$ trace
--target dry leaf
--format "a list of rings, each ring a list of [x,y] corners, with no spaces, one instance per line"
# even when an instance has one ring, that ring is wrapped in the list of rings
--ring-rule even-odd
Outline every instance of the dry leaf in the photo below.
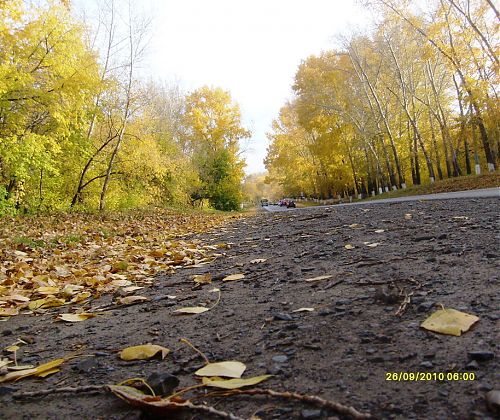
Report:
[[[333,275],[324,275],[320,276],[311,278],[305,279],[306,282],[312,282],[324,280],[328,279],[333,277]]]
[[[80,322],[96,316],[95,314],[91,313],[83,313],[73,314],[68,313],[64,314],[59,314],[57,318],[55,319],[68,322]]]
[[[11,307],[12,308],[0,308],[0,317],[14,316],[19,314],[19,310],[20,309]]]
[[[224,379],[217,378],[203,377],[202,381],[206,386],[219,388],[226,389],[237,389],[258,384],[259,383],[264,381],[273,376],[274,375],[262,375],[249,378],[242,379],[238,378],[224,380]]]
[[[129,296],[118,298],[116,300],[117,304],[126,305],[128,305],[140,302],[148,301],[150,299],[144,296],[134,295],[133,296]]]
[[[412,214],[408,213],[404,215],[404,218],[407,220],[411,220],[412,218]]]
[[[200,307],[186,307],[178,309],[174,311],[174,314],[199,314],[210,310],[208,309],[210,308],[198,306]]]
[[[121,351],[120,358],[127,361],[136,360],[140,360],[149,359],[161,352],[161,359],[163,359],[167,356],[170,351],[169,349],[158,345],[148,344],[144,344],[146,345],[141,345],[129,347]]]
[[[199,376],[218,377],[240,378],[247,366],[242,363],[237,361],[225,361],[223,362],[210,363],[195,372],[195,374]]]
[[[141,286],[130,286],[122,288],[123,292],[128,293],[136,291],[145,288]]]
[[[355,223],[348,226],[351,228],[358,228],[362,227],[362,225]]]
[[[79,303],[87,299],[91,296],[91,293],[89,292],[83,292],[79,293],[74,297],[71,300],[72,303]]]
[[[383,229],[378,229],[373,232],[378,233],[382,233],[386,231]]]
[[[261,258],[259,259],[254,259],[249,262],[252,264],[257,264],[262,263],[268,260],[266,259]]]
[[[459,336],[463,333],[469,330],[471,326],[477,322],[480,319],[476,316],[461,312],[454,309],[443,309],[435,312],[426,319],[421,325],[422,328],[435,332],[450,335]]]
[[[301,312],[311,312],[315,310],[315,308],[303,307],[297,309],[292,311],[292,313]]]
[[[374,247],[376,247],[381,244],[377,242],[375,243],[369,243],[365,245],[372,248]]]
[[[355,248],[356,247],[350,244],[347,244],[343,247],[346,249],[351,250]]]
[[[41,365],[35,368],[18,371],[11,372],[1,377],[0,378],[0,383],[5,382],[12,381],[16,381],[23,378],[31,376],[37,376],[44,377],[50,374],[55,373],[59,370],[57,369],[66,359],[60,358],[47,363]]]
[[[212,282],[212,278],[211,274],[207,273],[207,274],[198,275],[194,275],[193,277],[193,281],[196,283],[201,284],[208,284]]]
[[[233,281],[240,280],[246,277],[245,276],[244,274],[234,274],[232,275],[231,275],[224,277],[222,281]]]

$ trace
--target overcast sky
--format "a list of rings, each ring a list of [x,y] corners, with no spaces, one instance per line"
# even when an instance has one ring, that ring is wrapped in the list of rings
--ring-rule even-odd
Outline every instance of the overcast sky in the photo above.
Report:
[[[268,144],[266,134],[270,129],[272,120],[277,117],[280,108],[292,95],[291,87],[296,70],[301,61],[309,56],[334,47],[336,35],[349,33],[354,30],[362,30],[367,21],[365,11],[353,0],[136,0],[131,2],[138,11],[143,8],[154,16],[150,43],[142,70],[155,80],[179,81],[184,90],[191,91],[204,85],[219,87],[229,90],[233,98],[241,107],[244,125],[252,131],[252,139],[245,145],[246,170],[247,174],[265,170],[263,162]],[[87,1],[76,0],[83,5],[88,5]]]

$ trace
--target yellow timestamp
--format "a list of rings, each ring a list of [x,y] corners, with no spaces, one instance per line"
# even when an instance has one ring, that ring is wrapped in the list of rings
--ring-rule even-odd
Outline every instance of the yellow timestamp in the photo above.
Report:
[[[403,372],[386,372],[386,381],[394,381],[398,382],[405,381],[474,381],[476,377],[474,372]]]

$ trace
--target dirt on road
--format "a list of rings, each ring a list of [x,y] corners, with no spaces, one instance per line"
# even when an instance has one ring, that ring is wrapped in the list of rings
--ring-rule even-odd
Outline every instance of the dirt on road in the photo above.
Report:
[[[85,392],[84,386],[119,383],[130,378],[150,378],[154,374],[172,374],[180,380],[179,389],[198,383],[193,373],[205,364],[202,357],[179,339],[185,338],[212,362],[238,360],[247,366],[244,377],[268,374],[274,375],[256,387],[315,396],[340,403],[377,418],[495,418],[498,414],[499,367],[500,269],[498,199],[478,199],[319,208],[259,214],[238,220],[213,233],[204,236],[204,240],[219,246],[215,261],[208,265],[178,270],[174,275],[158,276],[154,285],[141,293],[151,300],[128,306],[113,306],[113,295],[94,300],[89,311],[105,308],[101,315],[78,323],[53,322],[57,309],[40,316],[20,315],[0,324],[0,348],[5,348],[20,338],[27,343],[18,352],[19,363],[37,365],[57,358],[74,356],[61,365],[61,372],[42,378],[0,383],[0,419],[57,419],[212,418],[208,413],[147,414],[107,392]],[[204,399],[209,405],[242,418],[277,419],[343,418],[347,415],[297,399],[263,396],[242,395]],[[442,306],[478,316],[480,320],[462,336],[441,335],[422,329],[419,324]],[[123,361],[118,356],[122,348],[147,343],[162,345],[172,350],[164,360]],[[28,392],[54,389],[63,387],[80,387],[82,392],[58,393],[32,397],[19,395]],[[213,309],[197,315],[173,315],[180,307],[205,305]],[[213,283],[196,286],[192,276],[210,273]],[[221,281],[230,274],[244,274],[244,278],[234,281]],[[215,287],[220,288],[220,302],[215,306],[217,294],[209,291]]]

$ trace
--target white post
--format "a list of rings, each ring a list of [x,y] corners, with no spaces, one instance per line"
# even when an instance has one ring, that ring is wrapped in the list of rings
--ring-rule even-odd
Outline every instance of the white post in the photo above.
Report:
[[[481,169],[479,164],[476,164],[475,167],[475,171],[476,175],[480,175],[481,173]]]

